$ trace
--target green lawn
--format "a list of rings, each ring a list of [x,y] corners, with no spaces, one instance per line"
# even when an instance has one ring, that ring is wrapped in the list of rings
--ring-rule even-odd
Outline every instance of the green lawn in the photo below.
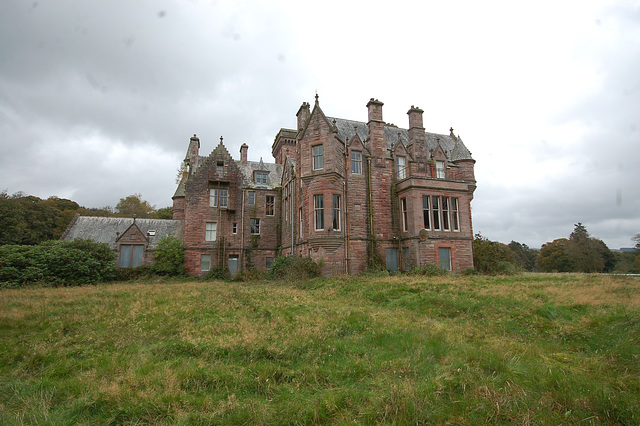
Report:
[[[431,423],[474,424],[640,424],[640,279],[631,277],[526,274],[512,277],[350,277],[289,283],[259,282],[205,282],[117,284],[68,288],[0,289],[0,424],[421,424]]]

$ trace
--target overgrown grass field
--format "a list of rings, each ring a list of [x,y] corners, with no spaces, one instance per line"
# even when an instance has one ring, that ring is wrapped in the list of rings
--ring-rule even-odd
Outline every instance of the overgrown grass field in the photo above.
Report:
[[[475,424],[640,424],[640,279],[631,277],[527,274],[508,277],[350,277],[296,282],[154,282],[63,288],[8,289],[0,290],[0,424],[426,424],[430,423]]]

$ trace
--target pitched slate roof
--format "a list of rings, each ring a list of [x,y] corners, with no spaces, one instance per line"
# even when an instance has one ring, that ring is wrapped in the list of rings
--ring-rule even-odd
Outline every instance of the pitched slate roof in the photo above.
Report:
[[[134,218],[106,217],[78,216],[71,222],[61,239],[64,240],[87,239],[108,244],[111,248],[115,248],[117,238],[125,232],[134,222]],[[183,221],[179,220],[159,219],[135,219],[136,225],[149,241],[149,248],[154,249],[159,241],[165,236],[172,235],[182,240],[183,228]],[[149,231],[155,231],[155,235],[150,235]]]
[[[426,132],[427,149],[431,150],[436,148],[439,144],[444,151],[450,153],[451,157],[451,161],[466,160],[472,160],[471,154],[460,138],[452,135],[448,135]],[[368,128],[367,123],[331,117],[326,118],[335,125],[338,132],[338,138],[343,141],[350,140],[357,133],[361,140],[366,141],[368,134]],[[384,128],[385,138],[387,142],[387,148],[390,149],[397,144],[399,140],[406,144],[409,140],[408,130],[387,124]]]
[[[272,189],[281,186],[282,172],[282,166],[274,163],[264,163],[262,159],[259,162],[247,161],[247,165],[242,165],[240,161],[236,161],[236,164],[243,174],[243,186],[249,186],[259,188],[265,188]],[[264,171],[269,173],[268,178],[268,185],[259,185],[254,182],[254,171]]]

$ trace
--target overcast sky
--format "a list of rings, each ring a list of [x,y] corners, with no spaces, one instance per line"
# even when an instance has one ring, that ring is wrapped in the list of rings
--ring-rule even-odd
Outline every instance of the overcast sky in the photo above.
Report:
[[[316,90],[326,115],[366,122],[366,104],[372,96],[384,102],[383,119],[404,128],[408,126],[407,110],[413,105],[423,108],[426,131],[447,134],[451,126],[474,154],[478,186],[472,203],[474,231],[504,244],[515,240],[533,247],[569,235],[578,221],[611,248],[632,247],[631,237],[640,231],[640,1],[345,1],[179,1],[1,0],[0,5],[0,191],[69,198],[86,207],[115,206],[120,198],[137,192],[158,208],[171,205],[176,174],[192,133],[200,137],[202,155],[207,155],[223,138],[228,151],[238,160],[240,144],[249,144],[249,160],[273,161],[270,144],[280,127],[295,128],[295,114],[303,101],[313,103]]]

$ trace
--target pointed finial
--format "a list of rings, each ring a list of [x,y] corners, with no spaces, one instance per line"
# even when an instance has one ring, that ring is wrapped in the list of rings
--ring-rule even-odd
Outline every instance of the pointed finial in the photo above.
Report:
[[[223,141],[223,136],[220,136],[220,142],[222,145]]]
[[[319,102],[319,96],[317,92],[317,91],[316,89],[315,99],[315,103],[318,104]]]
[[[454,136],[454,130],[452,126],[450,129],[450,135],[453,136]]]

